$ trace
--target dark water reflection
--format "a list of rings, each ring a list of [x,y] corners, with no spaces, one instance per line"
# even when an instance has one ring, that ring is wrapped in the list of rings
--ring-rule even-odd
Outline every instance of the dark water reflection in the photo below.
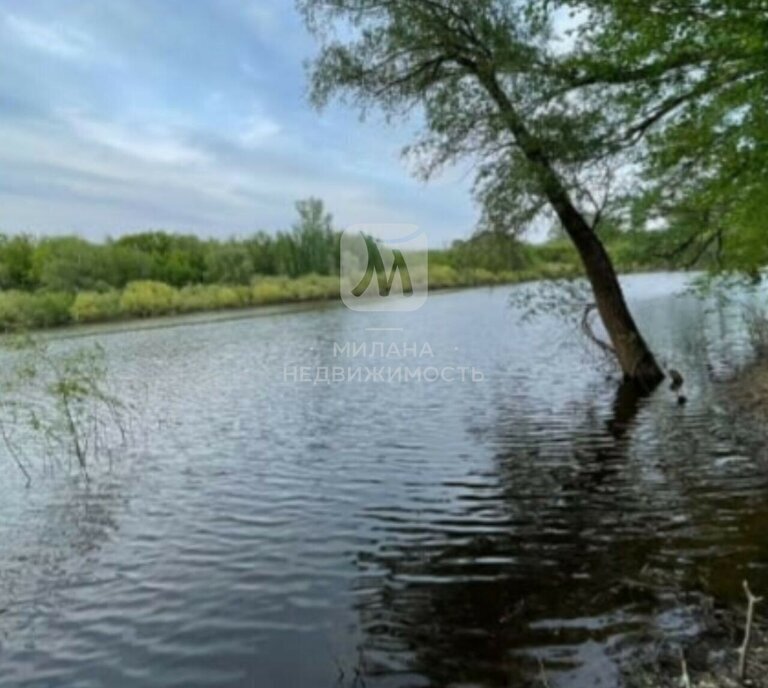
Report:
[[[616,685],[621,654],[654,636],[695,633],[695,617],[676,601],[632,584],[643,576],[712,593],[722,600],[737,599],[741,577],[748,575],[755,590],[768,590],[768,479],[753,428],[728,416],[717,383],[749,356],[738,310],[677,295],[684,280],[672,274],[628,279],[632,303],[655,349],[686,374],[689,403],[681,408],[666,388],[645,399],[609,378],[559,320],[545,318],[524,325],[509,304],[509,288],[434,296],[423,310],[410,316],[351,313],[341,308],[101,336],[124,388],[140,398],[152,432],[129,460],[87,489],[62,477],[21,491],[7,464],[0,509],[0,683],[15,686],[506,686],[535,677],[541,658],[555,686]],[[443,380],[432,384],[310,384],[284,379],[284,367],[373,364],[479,368],[486,376],[482,385]],[[377,341],[428,343],[435,355],[419,361],[361,361],[334,356],[334,343]],[[365,329],[403,327],[402,332]]]

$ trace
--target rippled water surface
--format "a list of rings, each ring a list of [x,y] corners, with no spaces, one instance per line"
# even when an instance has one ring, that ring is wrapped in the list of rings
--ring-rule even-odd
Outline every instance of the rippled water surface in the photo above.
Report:
[[[570,326],[550,316],[523,323],[507,288],[436,295],[415,315],[357,314],[336,305],[299,312],[123,331],[107,328],[61,343],[63,347],[97,338],[105,347],[119,391],[141,405],[144,426],[134,446],[112,471],[100,469],[90,487],[64,475],[40,478],[26,491],[9,461],[0,468],[0,682],[3,686],[134,687],[507,686],[536,675],[543,660],[552,686],[615,686],[621,654],[656,634],[693,634],[696,624],[680,605],[629,583],[642,573],[734,600],[744,574],[758,591],[768,589],[768,476],[750,428],[726,415],[717,382],[747,357],[740,314],[726,306],[679,295],[685,280],[672,274],[629,277],[628,292],[638,319],[661,359],[685,372],[689,404],[680,407],[666,386],[642,401],[618,386]],[[300,369],[400,366],[482,370],[482,383],[450,374],[435,382],[313,384],[301,381]],[[384,360],[349,358],[333,345],[373,343],[427,344],[433,355]]]

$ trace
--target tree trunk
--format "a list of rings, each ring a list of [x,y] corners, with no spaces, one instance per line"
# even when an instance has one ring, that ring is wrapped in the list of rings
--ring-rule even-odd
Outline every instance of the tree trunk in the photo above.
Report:
[[[602,242],[575,207],[562,187],[562,195],[550,199],[565,230],[577,248],[593,291],[598,311],[615,350],[617,358],[626,379],[635,381],[649,389],[658,385],[664,378],[664,374],[639,331],[627,305],[612,262]]]
[[[576,247],[593,290],[597,308],[611,341],[626,380],[631,380],[650,390],[656,387],[665,376],[640,333],[628,308],[612,262],[602,242],[573,203],[567,190],[539,140],[532,136],[496,77],[493,66],[471,63],[470,66],[497,105],[512,136],[537,175],[543,193],[558,216],[565,230]]]

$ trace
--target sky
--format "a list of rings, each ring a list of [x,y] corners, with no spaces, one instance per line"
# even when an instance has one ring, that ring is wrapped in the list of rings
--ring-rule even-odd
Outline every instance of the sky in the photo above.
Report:
[[[322,198],[341,229],[355,224],[408,223],[425,230],[433,247],[470,235],[477,218],[466,173],[455,169],[426,184],[414,178],[399,153],[416,130],[416,122],[385,123],[375,116],[361,122],[356,112],[337,104],[319,113],[308,103],[305,61],[317,53],[317,44],[307,32],[291,0],[2,0],[0,7],[0,232],[42,234],[78,234],[92,240],[150,229],[195,233],[207,237],[241,236],[259,230],[274,231],[289,228],[295,218],[294,202],[312,196]]]

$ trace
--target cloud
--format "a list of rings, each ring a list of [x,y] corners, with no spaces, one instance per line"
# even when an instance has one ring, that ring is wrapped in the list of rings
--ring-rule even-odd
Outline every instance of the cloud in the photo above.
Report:
[[[361,125],[355,113],[334,107],[319,115],[307,103],[302,59],[315,49],[297,14],[285,9],[285,0],[218,0],[213,4],[183,0],[96,0],[74,4],[53,0],[6,0],[17,14],[0,13],[0,34],[4,50],[0,90],[13,95],[0,111],[0,201],[5,231],[76,232],[92,237],[156,227],[217,236],[289,227],[294,218],[294,201],[311,196],[322,197],[341,227],[356,223],[389,222],[416,223],[428,231],[436,244],[469,233],[474,217],[466,180],[449,177],[430,187],[413,180],[398,157],[399,148],[409,140],[417,122],[386,129],[374,118]]]
[[[282,129],[279,124],[268,117],[261,114],[255,114],[246,118],[240,138],[241,143],[248,148],[257,148],[261,145],[281,132]]]
[[[201,163],[207,160],[207,156],[201,151],[186,143],[176,134],[143,126],[135,126],[129,127],[88,117],[76,111],[63,110],[60,117],[80,139],[146,162],[178,166]]]
[[[84,33],[69,27],[53,24],[49,25],[37,22],[15,14],[6,14],[5,19],[5,24],[19,41],[30,48],[48,53],[55,56],[70,59],[80,59],[87,55],[93,46],[91,39]]]
[[[269,6],[260,0],[247,2],[244,7],[244,13],[251,26],[261,35],[268,35],[274,31],[278,25],[278,17],[275,9]]]

